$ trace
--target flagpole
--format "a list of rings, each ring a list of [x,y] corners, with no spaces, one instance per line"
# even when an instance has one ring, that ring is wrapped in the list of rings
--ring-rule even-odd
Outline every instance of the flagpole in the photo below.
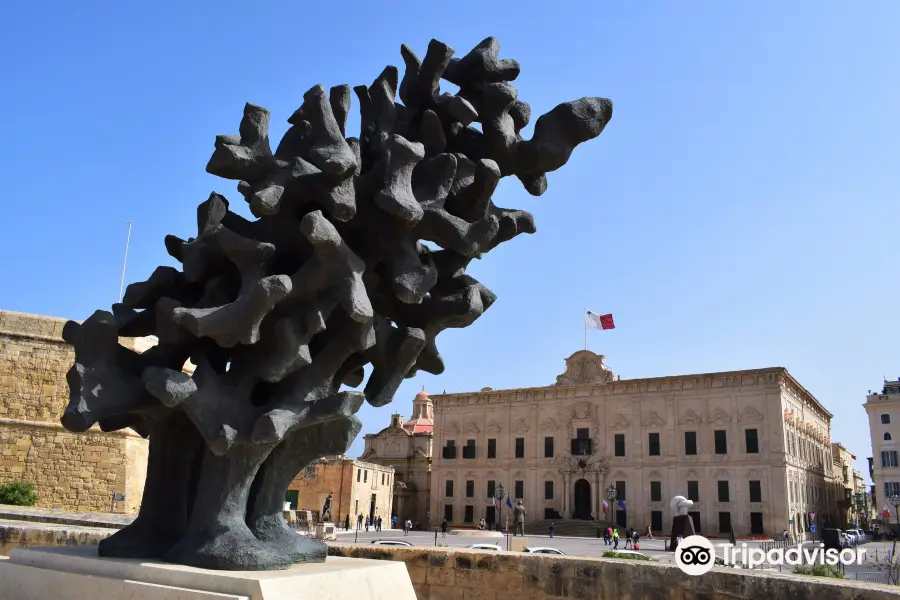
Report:
[[[588,349],[587,342],[587,335],[588,331],[587,322],[587,311],[586,306],[583,310],[583,314],[584,336],[584,349],[586,350]]]
[[[129,248],[130,242],[130,237],[132,226],[132,220],[127,221],[128,226],[128,230],[125,251],[123,262],[122,275],[121,274],[120,287],[119,302],[121,302],[123,297],[124,280],[125,276],[127,261],[127,256]],[[126,220],[121,222],[126,223]]]

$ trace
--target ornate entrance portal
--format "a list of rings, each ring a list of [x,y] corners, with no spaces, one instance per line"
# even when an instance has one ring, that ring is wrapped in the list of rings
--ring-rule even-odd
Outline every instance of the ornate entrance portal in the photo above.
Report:
[[[575,482],[573,498],[574,510],[573,517],[576,519],[590,520],[592,518],[591,511],[591,487],[589,482],[585,479],[580,479]]]

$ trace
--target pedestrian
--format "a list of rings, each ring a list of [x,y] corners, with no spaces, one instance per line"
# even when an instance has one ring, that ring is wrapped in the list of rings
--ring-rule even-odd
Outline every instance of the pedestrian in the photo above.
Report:
[[[367,516],[365,518],[365,531],[368,532],[369,530],[370,522],[370,518],[371,517]]]
[[[617,528],[613,528],[612,531],[612,538],[614,549],[617,549],[619,541],[619,536]]]
[[[409,519],[407,519],[404,524],[404,533],[407,537],[412,527],[412,521]]]
[[[396,525],[397,521],[398,520],[396,515],[394,515],[392,516],[391,527],[392,529],[396,529]]]
[[[362,529],[363,519],[363,515],[358,513],[357,518],[357,530],[358,530]]]
[[[785,528],[783,531],[783,535],[782,533],[784,543],[787,544],[789,537],[787,529]]]
[[[554,536],[555,525],[552,521],[549,526],[549,537],[552,539]]]
[[[625,533],[625,544],[624,548],[627,549],[629,548],[629,545],[633,543],[633,533],[631,529],[632,528],[628,528]]]
[[[635,528],[632,532],[632,548],[635,550],[639,549],[639,541],[640,535],[639,533]]]
[[[441,526],[442,538],[446,538],[447,534],[448,524],[446,518],[442,521]]]
[[[611,545],[612,541],[612,531],[611,527],[607,527],[604,532],[604,539],[605,545]]]
[[[351,515],[347,514],[345,520],[345,531],[349,531],[350,529],[350,516]]]
[[[647,539],[651,539],[650,540],[654,539],[652,533],[652,525],[648,525],[647,530]]]
[[[683,541],[684,541],[682,536],[680,535],[679,534],[676,538],[676,549],[681,545]]]
[[[382,525],[383,521],[381,516],[376,517],[377,523],[376,531],[381,532],[382,530]]]

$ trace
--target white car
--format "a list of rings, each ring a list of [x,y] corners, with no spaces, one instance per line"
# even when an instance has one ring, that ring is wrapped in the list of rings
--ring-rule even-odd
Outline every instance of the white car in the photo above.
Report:
[[[414,545],[408,542],[397,540],[385,540],[380,539],[372,541],[372,544],[377,545],[383,546],[406,547],[411,547]]]
[[[528,553],[538,554],[561,555],[565,555],[565,553],[557,549],[549,547],[526,547],[521,551]]]
[[[495,544],[482,543],[473,544],[465,547],[467,549],[487,551],[502,551],[502,549],[499,545]]]
[[[848,530],[856,534],[857,543],[862,543],[867,542],[867,537],[864,531],[860,529],[854,529],[852,530]]]
[[[850,546],[856,546],[859,542],[858,536],[855,530],[846,530],[843,532],[846,537]]]

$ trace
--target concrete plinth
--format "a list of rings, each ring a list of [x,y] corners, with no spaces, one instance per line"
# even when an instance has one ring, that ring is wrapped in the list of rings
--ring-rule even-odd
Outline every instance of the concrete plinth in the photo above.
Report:
[[[92,600],[96,598],[142,600],[415,600],[416,596],[405,564],[401,562],[329,557],[325,563],[298,565],[283,571],[216,571],[154,561],[100,558],[95,547],[15,548],[9,558],[0,561],[0,600]]]

